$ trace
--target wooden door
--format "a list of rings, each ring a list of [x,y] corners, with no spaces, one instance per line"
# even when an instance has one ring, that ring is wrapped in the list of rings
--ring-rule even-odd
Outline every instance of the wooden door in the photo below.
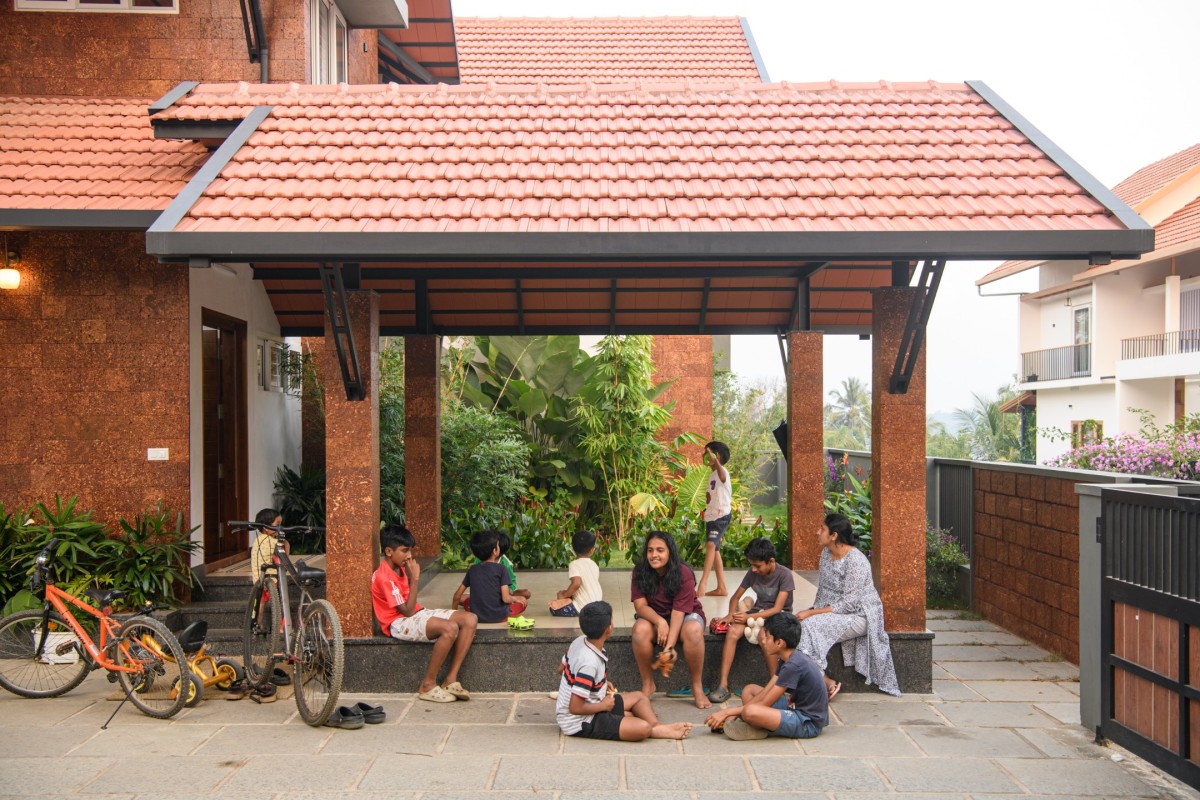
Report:
[[[227,524],[231,520],[246,520],[248,515],[247,480],[246,406],[246,323],[204,309],[202,313],[203,409],[204,561],[209,568],[218,568],[246,557],[246,533],[231,533]]]

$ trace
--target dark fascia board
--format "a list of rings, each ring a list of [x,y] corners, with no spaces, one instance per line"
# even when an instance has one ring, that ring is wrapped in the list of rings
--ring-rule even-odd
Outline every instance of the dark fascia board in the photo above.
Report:
[[[240,123],[241,119],[229,120],[192,120],[170,119],[157,120],[151,119],[155,139],[207,141],[223,141],[231,135]]]
[[[197,87],[200,82],[190,81],[184,81],[175,87],[162,97],[153,103],[148,108],[148,113],[152,116],[169,108]]]
[[[154,210],[92,210],[70,209],[0,209],[0,229],[11,230],[97,230],[146,231],[162,212]]]
[[[356,261],[549,259],[575,261],[584,252],[593,260],[742,261],[777,258],[836,261],[841,260],[943,259],[956,260],[1063,259],[1097,261],[1136,258],[1153,249],[1153,229],[1058,231],[821,232],[653,233],[391,233],[247,232],[177,233],[171,231],[223,165],[220,152],[235,141],[232,137],[210,160],[192,182],[147,234],[147,252],[167,261],[202,255],[216,260],[269,261],[311,260]]]
[[[741,26],[757,68],[760,78],[763,83],[770,83],[770,79],[766,68],[746,17],[740,17]]]
[[[1153,242],[1153,228],[1128,205],[1066,153],[1055,143],[982,81],[966,81],[967,85],[979,95],[1053,161],[1074,181],[1111,212],[1129,231],[1148,230],[1151,234],[1151,246]]]
[[[527,335],[606,335],[614,330],[607,325],[591,326],[539,326],[526,324],[524,328]],[[617,334],[664,335],[702,335],[697,326],[636,326],[618,325],[615,329]],[[490,327],[435,326],[435,333],[442,335],[519,335],[519,325]],[[703,335],[775,335],[781,332],[778,327],[764,326],[720,326],[706,325]],[[811,329],[829,335],[863,336],[871,333],[871,326],[818,326]],[[320,337],[326,335],[323,326],[283,326],[279,327],[281,337]],[[380,325],[380,336],[387,337],[410,335],[422,333],[416,326],[402,326]]]
[[[150,236],[159,236],[174,229],[251,135],[272,111],[272,106],[256,106],[235,129],[198,171],[184,188],[147,230],[148,248]],[[193,256],[203,256],[194,252]]]

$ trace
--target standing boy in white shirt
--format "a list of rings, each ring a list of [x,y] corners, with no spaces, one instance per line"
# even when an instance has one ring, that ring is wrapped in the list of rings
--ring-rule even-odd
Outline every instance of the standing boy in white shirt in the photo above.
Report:
[[[723,596],[728,594],[724,577],[723,562],[720,551],[723,538],[731,522],[731,510],[732,491],[729,473],[724,466],[731,455],[727,445],[718,441],[711,441],[705,446],[704,463],[712,469],[706,491],[706,506],[703,516],[706,536],[704,565],[702,575],[697,587],[697,598],[706,595]],[[707,591],[707,582],[714,565],[717,583],[716,590]]]

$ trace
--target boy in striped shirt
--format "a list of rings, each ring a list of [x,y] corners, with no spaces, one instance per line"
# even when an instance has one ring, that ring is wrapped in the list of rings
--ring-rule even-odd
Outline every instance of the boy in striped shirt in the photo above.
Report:
[[[683,722],[670,724],[660,723],[651,706],[649,698],[641,692],[618,693],[607,681],[607,657],[604,651],[604,645],[613,632],[611,606],[605,601],[595,601],[584,606],[579,613],[579,622],[582,635],[573,641],[562,661],[562,673],[556,707],[556,719],[561,730],[568,735],[589,738],[626,741],[641,741],[647,738],[684,739],[691,732],[692,724]]]

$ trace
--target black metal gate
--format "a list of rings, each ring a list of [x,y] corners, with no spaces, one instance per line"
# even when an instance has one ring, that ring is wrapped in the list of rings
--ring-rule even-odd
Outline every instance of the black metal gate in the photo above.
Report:
[[[1200,787],[1200,500],[1105,489],[1096,537],[1101,542],[1101,653],[1101,734],[1195,787]]]

